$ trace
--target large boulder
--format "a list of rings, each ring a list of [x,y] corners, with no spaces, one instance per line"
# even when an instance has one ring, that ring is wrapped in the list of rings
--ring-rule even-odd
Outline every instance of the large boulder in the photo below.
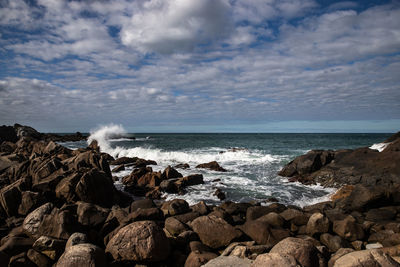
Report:
[[[202,266],[208,262],[209,261],[217,257],[218,257],[218,255],[214,253],[210,252],[205,252],[193,251],[195,252],[191,252],[187,258],[184,266],[187,267],[198,267]]]
[[[45,216],[46,215],[50,214],[54,207],[52,203],[47,203],[43,205],[36,209],[26,216],[22,225],[23,230],[29,234],[30,235],[40,237],[40,233],[39,232],[40,226]]]
[[[79,244],[74,246],[68,247],[60,258],[55,266],[58,267],[67,267],[74,266],[91,267],[95,266],[98,267],[106,267],[107,263],[104,251],[100,248],[92,244],[85,243],[87,244]]]
[[[246,258],[243,259],[235,256],[220,256],[218,257],[213,259],[207,262],[203,267],[228,267],[232,266],[239,267],[250,267],[251,265],[251,260],[250,260]]]
[[[108,243],[106,247],[106,252],[111,254],[112,257],[117,261],[142,261],[155,262],[164,260],[168,257],[170,249],[170,244],[163,231],[154,221],[138,221],[130,224],[120,229],[112,238]]]
[[[191,226],[193,229],[199,236],[202,242],[206,245],[212,248],[217,249],[229,245],[233,241],[241,237],[242,233],[229,224],[223,219],[212,215],[198,217],[192,221]]]
[[[77,210],[78,222],[83,225],[86,226],[92,227],[96,227],[103,224],[105,221],[110,211],[109,209],[103,208],[97,205],[80,201],[78,202],[77,203]]]
[[[378,250],[365,250],[361,251],[357,251],[346,254],[335,261],[333,267],[356,267],[360,266],[379,267],[383,266],[388,267],[396,267],[400,266],[400,264],[398,263],[389,256]]]
[[[204,168],[216,171],[223,172],[227,172],[227,170],[221,167],[216,161],[212,161],[212,162],[200,164],[195,167],[198,168]]]
[[[306,230],[308,234],[312,236],[315,234],[327,233],[329,231],[330,223],[328,219],[323,214],[319,213],[314,213],[310,218],[307,224],[307,226]]]
[[[163,179],[161,180],[177,178],[183,177],[182,174],[177,171],[177,170],[170,166],[168,166],[163,172],[161,178]]]
[[[45,255],[49,258],[53,260],[55,260],[59,258],[64,251],[66,243],[66,241],[62,239],[57,239],[46,236],[40,236],[35,242],[32,247],[37,251],[40,252]]]
[[[320,253],[316,247],[310,242],[299,238],[288,237],[277,244],[271,249],[270,253],[276,253],[282,256],[289,255],[294,257],[298,263],[302,266],[307,267],[324,266],[323,264],[324,262]]]
[[[77,184],[75,188],[75,193],[81,200],[86,202],[95,204],[106,207],[111,207],[113,204],[113,193],[115,189],[112,179],[105,173],[96,169],[91,169],[82,176]]]
[[[268,222],[264,221],[263,222],[262,218],[255,220],[246,222],[241,228],[245,234],[251,238],[255,241],[260,245],[266,245],[270,247],[274,246],[276,244],[283,239],[290,236],[289,230],[281,228],[273,228]]]
[[[172,216],[186,213],[190,211],[189,205],[185,200],[181,199],[175,199],[173,200],[162,203],[164,204],[161,207],[161,209],[165,215],[169,215]]]
[[[18,214],[18,208],[20,204],[21,200],[21,193],[18,187],[20,181],[16,181],[16,182],[1,189],[0,192],[0,203],[9,218],[10,217]]]
[[[345,219],[341,220],[334,221],[333,224],[333,231],[340,236],[345,239],[349,241],[361,240],[364,238],[365,234],[363,229],[361,225],[360,225],[356,222],[355,218],[350,215],[348,215]]]
[[[277,253],[265,253],[267,254],[262,254],[258,255],[254,262],[251,265],[251,267],[262,267],[266,266],[271,267],[292,267],[297,266],[297,263],[295,258],[291,255],[281,255]]]

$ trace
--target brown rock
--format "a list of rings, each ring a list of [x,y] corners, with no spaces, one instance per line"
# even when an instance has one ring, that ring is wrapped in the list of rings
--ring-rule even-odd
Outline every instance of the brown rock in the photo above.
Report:
[[[281,255],[277,253],[268,253],[264,254],[258,255],[254,262],[252,263],[251,267],[262,267],[266,266],[271,267],[290,267],[297,266],[297,264],[296,260],[293,256],[289,255]]]
[[[218,255],[214,253],[210,252],[201,252],[203,253],[197,252],[191,252],[186,260],[184,267],[198,267],[202,266],[212,259],[213,259],[219,256]]]
[[[179,164],[173,167],[177,168],[186,169],[190,168],[189,164],[185,163],[183,164]]]
[[[96,227],[103,224],[105,221],[110,211],[109,209],[103,208],[97,205],[80,201],[78,201],[77,204],[77,210],[78,222],[83,225],[86,226],[92,227]]]
[[[333,194],[330,198],[332,201],[336,201],[337,200],[346,198],[350,196],[352,191],[354,190],[354,185],[345,185],[343,186]]]
[[[48,257],[33,249],[29,249],[27,253],[27,256],[31,262],[32,262],[37,266],[50,267],[52,266],[52,262]]]
[[[328,263],[328,267],[333,267],[334,263],[335,265],[336,260],[345,255],[349,253],[354,252],[354,249],[348,248],[340,248],[336,253],[331,256],[331,258]]]
[[[189,207],[193,210],[191,211],[197,212],[202,215],[205,215],[209,213],[210,211],[209,207],[207,205],[204,201],[201,201],[196,204]]]
[[[162,180],[169,179],[178,178],[183,177],[181,173],[180,173],[176,170],[170,166],[168,166],[163,172],[161,176]]]
[[[198,168],[204,168],[216,171],[222,172],[226,172],[227,170],[221,167],[216,161],[212,161],[212,162],[200,164],[195,167]]]
[[[126,165],[122,164],[118,166],[113,169],[112,168],[112,172],[117,173],[115,172],[119,172],[125,170],[125,166]]]
[[[273,246],[283,239],[290,236],[290,231],[280,228],[274,228],[266,222],[260,219],[246,222],[242,227],[243,232],[259,244],[262,245],[267,245],[271,248]]]
[[[192,220],[191,226],[194,231],[199,235],[201,241],[206,245],[210,247],[215,249],[220,248],[226,246],[236,239],[242,236],[242,233],[230,225],[224,220],[220,218],[211,215],[199,217],[193,221]]]
[[[190,211],[189,205],[185,200],[181,199],[173,199],[175,200],[164,202],[163,205],[161,207],[162,212],[163,210],[164,215],[168,215],[172,216],[186,213]]]
[[[16,182],[1,189],[0,192],[0,203],[9,218],[10,217],[18,214],[18,208],[21,201],[21,193],[19,189],[18,188],[19,181],[16,181]]]
[[[23,191],[21,194],[21,204],[19,205],[18,212],[21,215],[26,215],[34,209],[41,203],[43,198],[41,196],[38,192],[27,191]]]
[[[34,243],[32,247],[37,251],[40,252],[48,257],[49,259],[54,260],[58,259],[64,251],[66,243],[66,241],[61,239],[57,239],[46,236],[40,236]]]
[[[66,246],[65,244],[65,249],[70,248],[68,247],[74,246],[80,244],[88,243],[88,239],[86,234],[82,233],[80,233],[76,232],[71,235],[67,241]]]
[[[117,234],[109,241],[106,248],[106,252],[111,254],[116,261],[147,261],[151,262],[164,260],[168,257],[170,249],[169,242],[161,228],[155,223],[151,221],[141,221],[139,222],[135,222],[128,225],[119,230]]]
[[[156,207],[156,206],[153,200],[149,199],[141,199],[139,200],[135,200],[135,201],[131,203],[130,208],[130,212],[134,212],[136,210],[140,208],[141,209],[153,208]]]
[[[129,218],[133,221],[143,221],[147,220],[158,221],[164,220],[164,215],[162,211],[158,208],[148,208],[144,209],[138,208],[140,209],[136,209],[133,213],[129,214]]]
[[[329,231],[330,223],[328,219],[323,214],[319,213],[314,213],[310,218],[307,224],[307,233],[312,236],[315,234],[327,233]]]
[[[400,264],[395,261],[389,256],[378,250],[365,250],[361,251],[357,251],[346,254],[338,259],[336,261],[333,266],[336,267],[348,267],[369,266],[387,266],[387,267],[391,266],[395,267],[400,266]]]
[[[349,241],[362,240],[364,237],[364,231],[362,227],[358,224],[357,224],[355,219],[351,216],[350,215],[345,218],[345,219],[338,221],[334,221],[333,224],[333,230],[335,233]]]
[[[339,236],[334,236],[328,233],[324,233],[320,236],[320,240],[322,244],[326,246],[329,250],[329,251],[334,253],[340,249],[346,246],[346,245],[343,239]]]
[[[86,266],[88,267],[93,266],[106,267],[107,265],[104,250],[92,244],[86,244],[80,244],[67,248],[63,254],[60,258],[55,266],[58,267],[82,266]]]

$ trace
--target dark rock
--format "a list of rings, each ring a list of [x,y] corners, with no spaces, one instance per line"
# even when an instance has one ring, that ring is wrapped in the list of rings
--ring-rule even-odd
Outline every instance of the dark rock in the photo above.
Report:
[[[378,250],[364,250],[362,251],[357,251],[348,253],[341,257],[336,260],[333,266],[336,267],[343,266],[347,267],[370,266],[390,266],[394,267],[396,266],[400,266],[396,261],[389,256]]]
[[[105,267],[107,266],[105,254],[103,250],[95,245],[86,243],[87,244],[79,244],[74,246],[68,247],[58,261],[55,267],[85,266],[94,266]]]
[[[185,223],[189,223],[195,219],[201,216],[201,214],[197,212],[189,212],[187,213],[182,214],[178,215],[175,215],[174,218],[178,219],[180,222]]]
[[[27,256],[31,262],[33,262],[36,266],[45,267],[50,267],[52,266],[52,262],[48,257],[33,249],[29,249],[27,252]]]
[[[43,201],[43,197],[37,192],[27,191],[23,191],[21,194],[21,204],[19,205],[18,212],[21,215],[26,215],[34,209],[38,207]]]
[[[78,222],[83,225],[86,226],[93,228],[103,224],[105,221],[110,211],[109,209],[103,208],[97,205],[80,201],[78,202],[77,203],[77,212]]]
[[[8,266],[11,267],[36,267],[36,265],[27,257],[27,253],[25,252],[23,252],[10,258]]]
[[[191,252],[187,258],[184,266],[187,267],[198,267],[202,266],[212,259],[213,259],[219,256],[218,255],[214,253],[210,252],[201,252],[203,253],[197,252]]]
[[[209,207],[207,205],[204,201],[201,201],[196,204],[189,207],[193,210],[191,211],[197,212],[202,215],[205,215],[209,213],[210,211]]]
[[[224,209],[225,211],[231,215],[241,215],[245,216],[248,208],[252,206],[250,203],[236,203],[228,201],[226,201],[220,205],[220,208]]]
[[[164,202],[163,205],[162,204],[161,209],[165,215],[169,215],[172,216],[186,213],[190,211],[189,205],[185,200],[181,199],[173,199],[175,200]]]
[[[169,180],[163,180],[160,184],[160,189],[165,192],[170,193],[178,193],[179,189],[175,182],[178,180],[176,179],[171,179]]]
[[[168,179],[178,178],[183,177],[181,173],[180,173],[176,170],[170,166],[168,166],[163,172],[161,176],[161,177],[163,180]]]
[[[385,208],[382,208],[378,209],[372,209],[367,212],[365,218],[366,220],[371,221],[377,222],[380,221],[386,221],[393,220],[396,216],[396,211],[392,209]]]
[[[330,223],[328,219],[323,214],[319,213],[314,213],[309,219],[308,223],[307,224],[307,233],[311,236],[315,235],[316,234],[326,233],[329,231]]]
[[[64,251],[66,243],[66,241],[61,239],[57,239],[46,236],[41,236],[41,237],[37,239],[34,243],[32,247],[37,251],[40,252],[48,257],[49,259],[54,260],[58,259]]]
[[[125,157],[121,157],[119,158],[118,158],[110,162],[110,165],[119,165],[135,163],[136,162],[138,158],[134,157],[136,158]]]
[[[340,236],[345,239],[349,241],[362,240],[365,236],[363,228],[358,224],[357,224],[355,219],[351,216],[350,215],[345,218],[346,219],[334,221],[333,224],[333,231]]]
[[[251,206],[253,207],[248,207],[248,209],[246,211],[246,220],[249,221],[251,220],[255,220],[273,211],[270,207],[266,206]]]
[[[10,217],[18,214],[18,208],[20,204],[21,200],[21,193],[19,189],[18,190],[19,181],[16,181],[16,182],[1,189],[0,192],[0,203],[8,217]]]
[[[200,164],[195,167],[198,168],[203,168],[213,170],[213,171],[226,172],[227,170],[221,167],[216,161],[212,161],[212,162]]]
[[[129,214],[129,218],[133,221],[140,221],[149,220],[156,221],[160,221],[164,220],[164,215],[162,211],[158,208],[150,208],[142,209],[138,208],[140,209],[136,209],[133,213]]]
[[[176,168],[186,169],[190,168],[189,164],[185,163],[183,164],[179,164],[173,167]]]
[[[177,236],[183,232],[189,230],[188,226],[177,219],[173,217],[170,217],[165,220],[165,228],[171,235],[172,236]]]
[[[147,187],[154,188],[155,186],[159,186],[162,180],[160,172],[149,172],[141,176],[137,182],[137,186],[140,187]]]
[[[214,194],[212,195],[217,196],[218,199],[222,201],[223,200],[225,200],[226,196],[224,192],[223,193],[221,189],[217,189],[214,193]]]
[[[192,221],[191,226],[194,231],[198,234],[202,242],[206,245],[212,248],[217,249],[226,246],[236,239],[240,238],[243,234],[241,232],[230,225],[224,220],[212,215],[202,216]]]
[[[18,138],[17,134],[14,127],[10,126],[8,126],[2,125],[4,126],[0,126],[0,143],[7,141],[10,142],[14,143],[17,142]]]
[[[112,168],[112,172],[117,173],[115,172],[119,172],[125,170],[125,165],[122,164],[118,166],[113,169]]]
[[[127,186],[129,187],[136,186],[137,182],[139,179],[140,178],[147,173],[152,172],[153,172],[152,168],[150,167],[144,167],[140,168],[137,168],[133,170],[129,176],[126,176],[122,178],[122,183]]]
[[[290,221],[294,223],[296,225],[305,225],[308,223],[309,217],[303,211],[295,209],[289,208],[291,209],[287,209],[281,213],[280,212],[280,216],[286,220],[286,221]]]
[[[68,247],[74,246],[80,244],[88,243],[88,238],[86,234],[82,233],[80,233],[76,232],[71,235],[67,241],[66,246],[65,244],[65,249],[70,248]]]
[[[33,128],[28,126],[24,126],[17,124],[15,124],[14,127],[17,137],[20,138],[25,137],[37,139],[41,139],[42,135],[42,134],[38,132]]]
[[[93,140],[89,145],[88,148],[99,152],[100,150],[100,148],[98,144],[97,140]]]
[[[302,239],[289,237],[276,244],[271,250],[270,253],[276,253],[282,256],[287,255],[293,256],[296,260],[301,266],[308,267],[321,266],[320,263],[321,259],[321,255],[317,248],[310,242]]]
[[[130,224],[120,229],[116,235],[114,235],[107,245],[106,252],[111,254],[116,261],[143,261],[154,262],[163,260],[168,257],[170,250],[170,244],[163,231],[157,224],[151,221],[138,221]]]
[[[131,203],[130,208],[130,212],[133,212],[140,208],[141,209],[153,208],[156,207],[156,206],[153,200],[149,199],[141,199],[139,200],[135,200],[135,201]]]
[[[346,246],[346,244],[343,239],[339,236],[334,236],[328,233],[324,233],[320,236],[320,240],[322,244],[326,246],[329,250],[330,252],[334,253],[340,249]]]
[[[156,162],[152,160],[139,159],[141,158],[137,159],[137,160],[134,165],[138,168],[142,167],[146,167],[148,165],[157,165],[157,162]]]
[[[0,252],[2,252],[9,256],[13,256],[23,252],[26,251],[31,248],[34,242],[34,240],[30,238],[19,236],[11,236],[5,240],[2,240],[2,244],[0,248]]]
[[[113,182],[110,176],[103,172],[96,169],[92,169],[85,173],[80,179],[75,188],[75,192],[78,197],[83,201],[90,203],[97,204],[101,206],[107,207],[111,207],[113,203],[113,191],[115,190]]]
[[[78,197],[75,192],[75,189],[77,184],[81,178],[83,174],[79,172],[75,173],[73,173],[62,179],[61,180],[57,185],[54,191],[55,191],[56,197],[63,200],[67,202],[75,202],[78,198]]]
[[[199,174],[193,174],[195,175],[191,175],[183,177],[178,179],[175,183],[178,188],[179,189],[189,186],[201,184],[204,184],[203,175]]]
[[[267,223],[273,227],[277,228],[281,228],[284,226],[285,222],[283,218],[278,214],[274,212],[271,212],[259,218],[257,218],[258,221],[262,221]]]
[[[285,238],[290,236],[290,231],[282,228],[274,228],[266,222],[262,220],[259,219],[251,221],[247,221],[241,228],[243,232],[258,244],[261,245],[266,245],[270,247],[270,248]]]

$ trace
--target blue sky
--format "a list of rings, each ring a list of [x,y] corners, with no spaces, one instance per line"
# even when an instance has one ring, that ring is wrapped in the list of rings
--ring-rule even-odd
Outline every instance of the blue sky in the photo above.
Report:
[[[129,131],[136,132],[394,132],[400,130],[400,1],[256,0],[204,0],[200,1],[178,0],[116,0],[104,1],[0,0],[0,124],[20,123],[30,125],[42,131],[88,131],[98,126],[112,123],[121,124]]]

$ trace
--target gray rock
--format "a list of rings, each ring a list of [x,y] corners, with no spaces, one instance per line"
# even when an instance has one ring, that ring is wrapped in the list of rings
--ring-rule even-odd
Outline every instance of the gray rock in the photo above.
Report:
[[[67,248],[63,254],[60,258],[55,266],[58,267],[69,267],[73,266],[88,267],[94,267],[92,266],[101,267],[106,267],[107,263],[104,251],[100,248],[92,244],[80,244]]]
[[[268,253],[264,254],[258,255],[254,262],[252,263],[251,267],[262,267],[266,266],[271,267],[292,267],[299,266],[296,261],[296,260],[293,256],[289,255],[281,255],[277,253]]]
[[[252,262],[252,261],[246,258],[244,259],[233,256],[220,256],[218,257],[213,259],[207,262],[208,263],[202,266],[204,267],[250,267]]]

